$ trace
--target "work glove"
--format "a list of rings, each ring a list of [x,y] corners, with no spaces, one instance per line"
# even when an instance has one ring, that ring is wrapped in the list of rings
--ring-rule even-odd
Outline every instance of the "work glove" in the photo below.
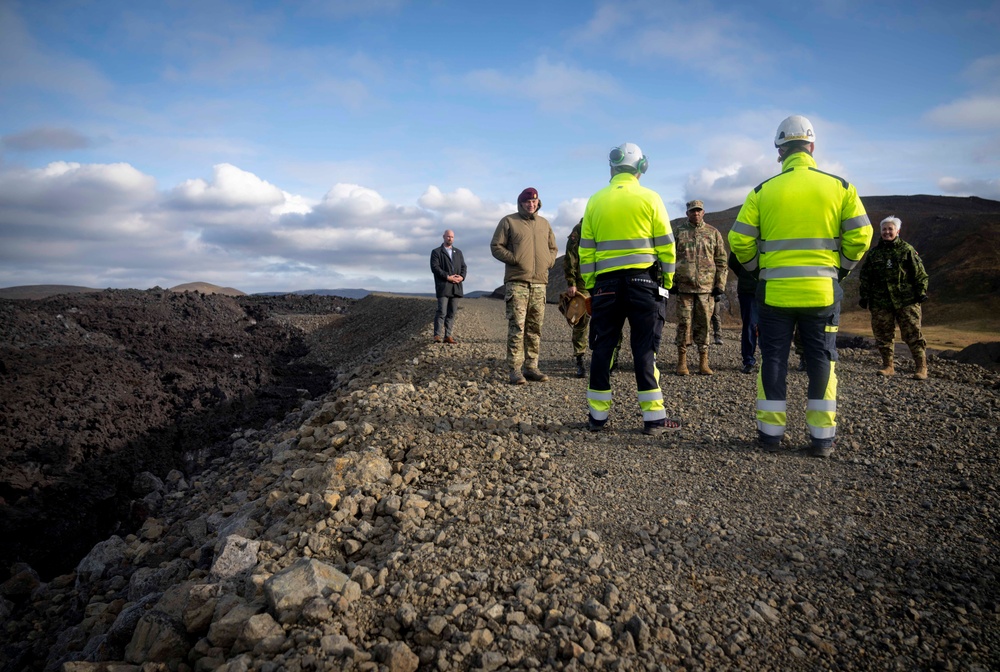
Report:
[[[863,309],[868,309],[869,307],[869,302],[867,298],[861,298],[858,305]]]
[[[850,273],[850,270],[842,268],[838,268],[838,282],[842,282]]]
[[[924,302],[929,298],[926,294],[922,294],[917,298],[917,302],[918,304],[922,304]]]

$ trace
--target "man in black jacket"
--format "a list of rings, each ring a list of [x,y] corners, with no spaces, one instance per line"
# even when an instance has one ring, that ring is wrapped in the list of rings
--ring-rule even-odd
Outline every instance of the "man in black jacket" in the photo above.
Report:
[[[741,343],[742,372],[748,374],[752,372],[756,363],[755,353],[757,348],[758,334],[758,314],[755,296],[758,279],[758,271],[747,271],[737,260],[735,255],[731,251],[728,260],[728,266],[738,278],[737,287],[737,293],[742,320]]]
[[[443,342],[451,344],[457,343],[452,335],[457,309],[458,299],[463,296],[463,282],[467,274],[467,269],[462,252],[453,246],[455,236],[453,230],[446,230],[443,235],[443,244],[432,251],[430,261],[431,270],[434,276],[437,301],[437,308],[434,321],[434,343],[442,343],[442,322],[443,324]]]

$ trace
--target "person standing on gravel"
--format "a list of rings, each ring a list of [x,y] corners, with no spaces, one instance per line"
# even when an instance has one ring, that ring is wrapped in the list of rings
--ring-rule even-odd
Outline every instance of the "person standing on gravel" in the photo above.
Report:
[[[714,297],[714,307],[711,318],[711,323],[713,334],[713,344],[718,345],[723,345],[722,332],[722,310],[724,301],[728,304],[728,296],[724,293]]]
[[[756,353],[758,338],[758,311],[755,296],[758,279],[758,271],[747,271],[738,261],[735,255],[731,252],[728,259],[728,267],[737,275],[737,296],[740,308],[742,325],[741,330],[741,352],[742,364],[741,373],[750,374],[756,364]]]
[[[867,256],[861,268],[860,307],[870,310],[872,330],[881,356],[883,367],[878,373],[884,376],[894,376],[894,337],[897,324],[914,360],[914,379],[923,380],[927,378],[926,343],[921,330],[921,304],[927,299],[928,277],[921,259],[914,248],[900,238],[901,220],[893,215],[880,222],[880,242]]]
[[[588,299],[590,295],[586,288],[580,271],[579,250],[580,240],[583,220],[581,219],[568,236],[563,262],[564,275],[567,285],[567,296],[572,297],[578,294]],[[589,315],[585,315],[573,326],[572,333],[573,354],[576,366],[576,377],[581,378],[587,377],[583,359],[586,353],[588,336]]]
[[[626,319],[629,323],[639,403],[643,417],[643,433],[656,436],[669,429],[680,429],[680,422],[667,419],[655,360],[665,319],[667,298],[674,281],[675,245],[667,211],[659,194],[638,184],[640,177],[646,172],[648,162],[638,145],[625,143],[609,152],[611,183],[590,197],[586,206],[581,232],[580,253],[581,273],[586,287],[591,293],[592,314],[590,340],[592,355],[589,385],[586,396],[588,405],[588,430],[601,431],[607,423],[612,403],[610,365]]]
[[[860,261],[870,245],[873,229],[855,187],[844,179],[818,170],[814,158],[815,132],[809,119],[795,114],[780,122],[774,142],[783,172],[758,185],[748,195],[729,234],[730,247],[743,267],[750,272],[760,270],[756,296],[759,312],[759,332],[762,362],[758,377],[756,413],[759,443],[767,450],[777,450],[786,429],[786,403],[788,358],[794,331],[797,325],[803,342],[808,378],[806,422],[810,437],[809,456],[827,457],[833,453],[836,430],[836,341],[843,293],[840,283]]]
[[[431,252],[430,265],[434,277],[437,306],[434,321],[434,342],[439,343],[443,341],[450,344],[457,343],[452,336],[459,299],[464,295],[462,284],[467,274],[467,269],[462,252],[453,246],[455,236],[453,231],[449,229],[443,233],[443,244]]]
[[[501,219],[497,226],[491,241],[491,254],[505,264],[505,299],[508,328],[506,361],[510,370],[509,379],[512,384],[523,384],[528,380],[544,383],[549,377],[539,370],[539,354],[546,299],[548,272],[554,265],[558,250],[553,232],[548,221],[539,214],[541,204],[537,190],[529,187],[523,190],[518,197],[518,211]]]
[[[590,295],[586,288],[580,271],[579,252],[580,239],[583,219],[581,219],[568,236],[563,264],[568,296],[572,297],[578,294],[589,299]],[[590,315],[584,315],[573,328],[572,335],[572,342],[576,367],[576,377],[584,378],[587,374],[583,361],[588,343],[588,327],[590,320]],[[612,355],[611,366],[612,372],[616,367],[618,355],[621,344],[620,338]]]
[[[676,312],[677,318],[676,343],[678,355],[676,375],[688,375],[687,352],[689,333],[699,352],[699,374],[710,375],[714,373],[709,364],[709,331],[714,312],[716,299],[724,294],[728,271],[727,266],[727,253],[721,233],[714,227],[704,222],[704,207],[701,199],[687,202],[687,222],[681,223],[675,232],[676,244],[676,270],[674,278],[674,288],[678,298]]]

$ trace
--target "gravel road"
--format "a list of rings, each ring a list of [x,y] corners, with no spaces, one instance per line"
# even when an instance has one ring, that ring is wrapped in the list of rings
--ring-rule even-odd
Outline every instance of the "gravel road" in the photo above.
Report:
[[[754,446],[755,377],[739,373],[739,331],[730,329],[712,353],[713,376],[674,376],[673,324],[667,325],[659,358],[667,412],[682,419],[684,430],[657,438],[642,435],[630,352],[613,377],[612,428],[596,435],[585,431],[585,381],[573,378],[569,327],[552,305],[546,315],[541,364],[550,381],[511,387],[505,380],[503,302],[490,299],[464,300],[456,324],[457,345],[431,344],[431,300],[371,296],[340,322],[312,329],[310,358],[339,372],[327,397],[310,401],[270,430],[235,433],[232,457],[197,475],[173,474],[151,489],[147,504],[155,514],[139,534],[120,539],[120,553],[95,572],[92,556],[75,573],[21,592],[6,590],[6,637],[0,669],[104,670],[99,661],[117,660],[128,670],[159,660],[169,670],[506,670],[510,669],[989,670],[1000,668],[1000,498],[997,490],[1000,377],[979,367],[932,359],[927,381],[877,377],[878,355],[870,350],[841,349],[837,450],[829,460],[804,457],[805,373],[789,372],[789,440],[783,453],[765,454]],[[294,611],[280,609],[271,582],[307,558],[351,577],[336,595],[327,591]],[[385,475],[334,488],[315,484],[315,469],[332,467],[338,474],[361,458],[385,462]],[[237,580],[221,579],[220,559],[235,530],[258,549]],[[224,604],[268,622],[267,634],[223,637]],[[214,590],[211,616],[177,604],[207,586]],[[177,632],[173,647],[157,646],[167,622]],[[11,578],[31,584],[30,567]]]

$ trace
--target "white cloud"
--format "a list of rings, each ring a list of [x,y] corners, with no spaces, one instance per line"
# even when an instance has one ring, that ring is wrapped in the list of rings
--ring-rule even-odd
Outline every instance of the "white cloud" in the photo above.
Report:
[[[213,178],[211,184],[199,178],[187,180],[173,189],[171,200],[178,208],[254,208],[262,206],[278,207],[286,202],[286,196],[281,190],[253,174],[226,163],[213,166]]]
[[[544,56],[536,60],[532,70],[526,73],[509,74],[493,69],[478,70],[468,73],[463,79],[464,85],[483,92],[503,97],[516,97],[534,101],[541,109],[552,112],[562,112],[574,110],[593,104],[595,98],[610,99],[620,94],[620,87],[615,79],[607,74],[581,69],[565,63],[554,63]]]
[[[0,174],[0,202],[5,213],[17,208],[42,218],[48,213],[68,214],[81,218],[96,213],[118,212],[127,209],[141,209],[154,201],[156,181],[125,163],[84,165],[68,162],[54,162],[40,169],[15,169]]]
[[[1000,90],[1000,54],[993,54],[988,56],[977,58],[970,63],[963,74],[965,80],[979,90],[995,92]]]
[[[950,177],[945,177],[938,180],[938,185],[945,193],[960,196],[970,196],[974,195],[983,198],[996,200],[1000,200],[1000,179],[987,180],[977,179],[962,179]]]
[[[572,228],[582,219],[586,205],[590,198],[574,198],[559,204],[556,216],[551,221],[551,225],[555,232],[558,240],[563,238],[567,237]],[[561,240],[558,245],[563,246]]]
[[[270,214],[279,216],[289,214],[297,214],[304,215],[312,212],[315,202],[302,196],[291,194],[283,190],[281,191],[284,198],[283,202],[271,208]]]
[[[608,58],[638,64],[665,62],[680,64],[714,77],[736,81],[753,72],[758,79],[763,68],[774,61],[777,53],[773,44],[763,45],[755,41],[756,27],[747,17],[719,10],[706,3],[671,0],[660,0],[656,2],[631,2],[626,9],[619,5],[603,4],[596,9],[593,17],[574,34],[572,41],[585,48],[598,49]]]
[[[1000,95],[974,95],[934,108],[925,116],[930,122],[949,129],[960,130],[993,130],[1000,129]]]
[[[389,208],[389,204],[374,190],[359,185],[338,183],[332,187],[317,206],[316,211],[325,215],[336,215],[348,218],[368,217],[380,214]]]
[[[449,194],[442,193],[438,187],[431,185],[418,200],[419,204],[427,209],[448,212],[463,212],[481,209],[483,205],[481,199],[468,189],[460,188]]]

